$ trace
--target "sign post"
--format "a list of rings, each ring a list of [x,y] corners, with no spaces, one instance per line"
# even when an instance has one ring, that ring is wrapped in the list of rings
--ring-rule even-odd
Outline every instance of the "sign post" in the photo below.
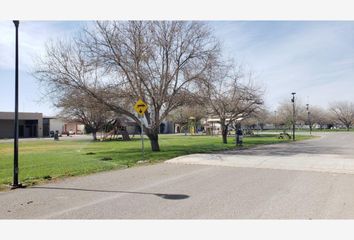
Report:
[[[140,120],[141,118],[141,137],[142,151],[142,160],[144,160],[144,144],[143,129],[143,116],[142,114]]]
[[[143,129],[143,120],[144,114],[146,111],[148,107],[146,103],[141,99],[139,99],[134,106],[135,111],[139,114],[141,123],[141,135],[142,153],[142,160],[144,160],[144,146]]]

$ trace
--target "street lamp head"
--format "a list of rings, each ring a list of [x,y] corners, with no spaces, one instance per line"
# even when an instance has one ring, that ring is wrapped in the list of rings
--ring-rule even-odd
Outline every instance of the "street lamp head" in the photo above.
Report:
[[[19,26],[19,20],[13,20],[13,22],[16,28],[17,27]]]
[[[295,94],[297,93],[293,92],[291,93],[293,96],[291,100],[291,102],[293,102],[294,104],[295,98]]]

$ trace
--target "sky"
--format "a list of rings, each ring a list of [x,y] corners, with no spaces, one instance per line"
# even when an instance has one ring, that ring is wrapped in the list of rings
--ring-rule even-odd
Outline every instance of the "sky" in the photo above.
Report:
[[[251,70],[255,74],[256,80],[265,90],[265,104],[271,110],[275,110],[279,103],[283,101],[290,101],[291,92],[296,92],[296,96],[301,102],[324,107],[334,101],[354,101],[354,21],[208,21],[215,35],[221,42],[224,53],[229,58]],[[55,40],[59,38],[69,38],[77,33],[84,26],[91,22],[77,21],[21,21],[19,29],[20,69],[20,87],[19,110],[27,112],[41,112],[45,115],[54,115],[58,112],[47,99],[43,97],[43,89],[31,74],[34,60],[44,52],[46,42]],[[15,29],[12,21],[0,21],[0,80],[1,84],[0,111],[14,111],[14,55]]]

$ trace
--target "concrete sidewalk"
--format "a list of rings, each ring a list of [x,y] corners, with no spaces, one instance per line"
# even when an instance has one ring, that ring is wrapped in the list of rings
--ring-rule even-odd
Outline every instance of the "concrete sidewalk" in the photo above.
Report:
[[[168,163],[193,164],[218,166],[239,167],[255,168],[278,169],[291,170],[312,171],[342,173],[354,174],[354,133],[333,133],[331,134],[321,134],[319,138],[287,144],[281,144],[260,146],[255,148],[243,150],[230,151],[216,154],[196,154],[183,156],[166,161]]]

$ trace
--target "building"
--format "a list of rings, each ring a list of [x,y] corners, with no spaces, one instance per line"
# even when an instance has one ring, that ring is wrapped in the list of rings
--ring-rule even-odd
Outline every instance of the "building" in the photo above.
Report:
[[[170,134],[175,132],[175,124],[171,121],[162,121],[160,125],[160,129],[159,130],[160,134]]]
[[[51,131],[59,131],[60,134],[65,134],[70,132],[72,134],[84,134],[84,125],[76,122],[69,122],[61,119],[57,117],[43,117],[43,113],[19,112],[19,138],[28,138],[49,137]],[[0,139],[7,138],[14,138],[14,122],[15,116],[14,112],[0,112]]]
[[[43,117],[42,113],[19,112],[19,136],[20,138],[43,137]],[[0,138],[14,138],[14,122],[15,116],[14,112],[0,112]]]
[[[57,131],[62,135],[71,134],[69,135],[84,134],[85,132],[85,125],[78,122],[72,121],[67,121],[59,117],[53,116],[45,116],[41,113],[19,112],[19,138],[34,138],[47,137],[51,136],[51,132],[54,133]],[[9,138],[14,138],[14,119],[15,117],[13,112],[0,112],[0,139]],[[138,124],[134,121],[130,120],[122,120],[129,134],[140,134],[140,124]],[[162,134],[170,134],[175,132],[175,124],[170,121],[161,121],[159,132]],[[145,122],[146,126],[148,124]]]
[[[74,121],[66,121],[60,118],[56,117],[49,117],[47,116],[43,118],[43,136],[49,136],[50,132],[54,132],[58,131],[62,135],[70,133],[71,134],[83,134],[85,131],[85,125]]]

